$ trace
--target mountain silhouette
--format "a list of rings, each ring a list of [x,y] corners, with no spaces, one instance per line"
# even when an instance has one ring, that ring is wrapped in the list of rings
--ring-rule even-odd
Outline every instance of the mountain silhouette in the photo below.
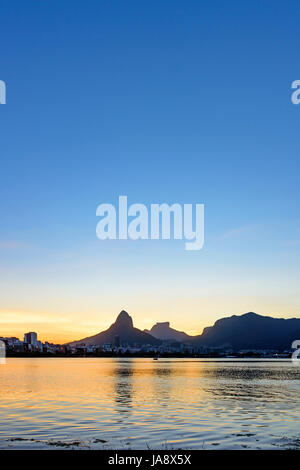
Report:
[[[133,321],[131,317],[126,311],[122,310],[118,316],[115,322],[106,330],[93,336],[88,337],[80,340],[67,343],[71,346],[75,346],[83,344],[87,346],[94,345],[99,346],[108,343],[113,344],[116,336],[119,336],[120,344],[125,345],[133,345],[136,343],[141,345],[146,344],[160,344],[161,341],[146,333],[138,329],[133,326]]]
[[[160,344],[165,340],[172,340],[180,342],[189,343],[195,346],[216,347],[226,347],[234,349],[236,351],[243,349],[273,349],[280,350],[289,349],[293,341],[300,338],[300,319],[295,318],[289,319],[275,318],[268,316],[263,316],[253,312],[249,312],[239,316],[235,315],[217,320],[213,326],[206,327],[201,335],[194,336],[190,336],[185,333],[171,328],[169,322],[163,322],[155,324],[151,329],[142,331],[134,327],[132,318],[126,311],[122,310],[113,324],[106,330],[93,336],[69,343],[70,346],[84,345],[88,346],[93,345],[100,346],[106,343],[114,344],[117,335],[121,345],[133,345]]]
[[[152,330],[145,330],[143,331],[149,334],[150,334],[156,338],[163,340],[172,340],[182,342],[189,340],[190,340],[194,337],[188,335],[184,332],[179,331],[174,329],[170,327],[170,322],[159,322],[154,325],[151,329]]]
[[[233,316],[217,320],[213,326],[204,328],[202,335],[193,338],[192,343],[209,347],[216,347],[224,345],[230,345],[234,350],[245,349],[276,349],[283,350],[291,347],[291,343],[296,339],[300,339],[300,319],[293,318],[289,319],[274,318],[257,314],[253,312],[249,312],[240,316]]]

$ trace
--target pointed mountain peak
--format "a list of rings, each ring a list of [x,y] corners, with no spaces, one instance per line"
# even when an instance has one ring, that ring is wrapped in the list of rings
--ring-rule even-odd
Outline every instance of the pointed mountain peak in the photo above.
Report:
[[[124,310],[122,310],[119,314],[114,325],[123,328],[132,328],[133,326],[133,321],[131,316]]]

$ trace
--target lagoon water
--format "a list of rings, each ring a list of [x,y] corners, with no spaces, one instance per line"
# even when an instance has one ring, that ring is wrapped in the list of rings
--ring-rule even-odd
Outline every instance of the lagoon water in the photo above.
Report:
[[[148,449],[284,449],[300,447],[300,367],[293,365],[291,361],[271,360],[267,361],[184,359],[161,359],[157,361],[150,359],[70,358],[8,358],[6,365],[0,365],[0,449]]]

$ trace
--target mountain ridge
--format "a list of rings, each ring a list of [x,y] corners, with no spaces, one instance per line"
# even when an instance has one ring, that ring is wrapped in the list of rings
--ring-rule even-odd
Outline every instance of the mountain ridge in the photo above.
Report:
[[[71,346],[75,346],[80,344],[91,345],[101,345],[105,343],[113,343],[116,336],[118,336],[123,344],[133,345],[134,343],[141,344],[158,345],[165,341],[174,341],[193,345],[199,347],[217,348],[226,345],[234,350],[243,349],[284,349],[290,347],[292,342],[296,339],[300,338],[300,319],[295,317],[287,319],[261,315],[254,312],[248,312],[244,314],[220,318],[211,326],[204,328],[201,335],[191,336],[183,332],[170,327],[170,322],[158,322],[149,330],[141,330],[134,327],[132,317],[124,310],[122,310],[113,324],[106,330],[95,335],[67,343]]]
[[[258,349],[280,349],[289,347],[294,339],[300,338],[300,319],[294,318],[287,319],[261,315],[254,312],[249,312],[239,316],[235,315],[218,319],[213,326],[204,328],[202,334],[192,339],[193,344],[197,344],[209,347],[217,347],[223,344],[228,344],[235,349],[257,348]]]
[[[163,340],[171,340],[178,341],[180,342],[189,340],[193,337],[182,331],[179,331],[170,327],[170,322],[166,321],[168,322],[159,322],[154,325],[150,330],[145,330],[143,331],[149,334],[150,334],[156,338]]]

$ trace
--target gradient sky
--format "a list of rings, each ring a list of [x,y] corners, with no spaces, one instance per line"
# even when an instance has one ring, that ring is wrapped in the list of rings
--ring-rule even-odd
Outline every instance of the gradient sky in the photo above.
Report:
[[[7,84],[7,105],[0,105],[1,161],[0,210],[0,335],[22,337],[25,331],[36,330],[41,339],[61,342],[94,334],[108,327],[123,307],[131,314],[137,327],[150,328],[154,322],[170,320],[173,327],[197,334],[220,317],[252,311],[286,317],[300,316],[299,124],[300,107],[291,103],[291,82],[300,78],[299,4],[295,1],[211,1],[72,1],[44,0],[40,2],[1,0],[0,77]],[[184,241],[101,241],[96,238],[96,206],[104,202],[116,204],[119,195],[127,195],[129,203],[205,203],[205,246],[200,252],[184,251]]]

